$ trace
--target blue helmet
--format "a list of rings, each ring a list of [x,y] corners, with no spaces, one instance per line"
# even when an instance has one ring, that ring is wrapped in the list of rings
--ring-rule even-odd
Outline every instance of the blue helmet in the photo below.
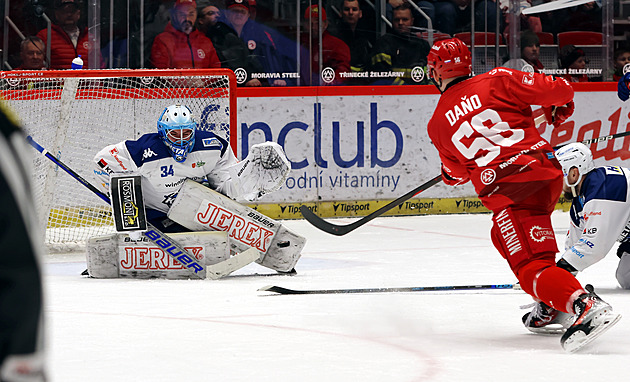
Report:
[[[177,162],[181,162],[185,161],[187,154],[191,152],[193,148],[195,139],[195,133],[197,125],[191,111],[187,106],[176,104],[165,108],[160,117],[157,123],[158,127],[158,131],[164,143],[170,150],[172,155]]]

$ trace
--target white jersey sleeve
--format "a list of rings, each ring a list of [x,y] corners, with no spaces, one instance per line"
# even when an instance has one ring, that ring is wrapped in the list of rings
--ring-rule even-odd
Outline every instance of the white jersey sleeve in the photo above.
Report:
[[[571,222],[565,245],[565,251],[562,257],[578,271],[582,271],[605,257],[617,241],[628,234],[625,228],[630,218],[630,173],[628,169],[612,166],[598,168],[589,173],[582,184],[579,196],[573,201],[571,209]]]
[[[122,174],[125,173],[133,173],[138,171],[138,169],[126,147],[125,141],[116,144],[107,146],[98,152],[95,156],[93,161],[94,161],[96,168],[94,172],[98,180],[99,185],[104,193],[109,193],[109,178],[112,173]]]

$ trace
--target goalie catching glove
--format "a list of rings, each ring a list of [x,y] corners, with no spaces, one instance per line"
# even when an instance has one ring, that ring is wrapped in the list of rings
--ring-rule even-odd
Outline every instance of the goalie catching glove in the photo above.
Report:
[[[230,175],[238,190],[239,195],[244,199],[251,202],[259,198],[268,193],[278,190],[290,172],[291,167],[289,162],[285,155],[281,146],[274,142],[263,142],[265,143],[256,144],[251,147],[249,155],[239,163],[229,168]]]

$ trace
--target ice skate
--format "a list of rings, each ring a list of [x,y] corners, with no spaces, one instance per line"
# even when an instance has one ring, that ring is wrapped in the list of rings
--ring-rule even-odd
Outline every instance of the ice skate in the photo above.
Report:
[[[522,318],[524,326],[533,333],[554,335],[555,334],[561,334],[565,332],[567,328],[571,326],[572,320],[572,315],[557,310],[549,306],[542,302],[537,302],[531,312],[525,314]]]
[[[574,303],[574,308],[576,312],[576,318],[574,323],[567,330],[561,338],[562,347],[568,352],[575,352],[590,343],[619,321],[622,315],[614,313],[611,306],[590,290],[590,293],[582,294]]]

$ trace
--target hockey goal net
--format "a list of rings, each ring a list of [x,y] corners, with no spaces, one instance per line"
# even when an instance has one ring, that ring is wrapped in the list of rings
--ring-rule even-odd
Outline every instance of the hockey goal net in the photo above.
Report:
[[[157,120],[166,106],[174,104],[185,104],[191,108],[201,129],[212,131],[229,140],[236,155],[236,84],[233,72],[225,69],[183,69],[179,70],[111,70],[25,71],[0,72],[2,102],[6,102],[19,117],[27,134],[65,164],[91,183],[96,184],[95,167],[92,160],[97,151],[106,146],[127,139],[136,139],[143,134],[157,131]],[[43,157],[33,148],[33,191],[45,234],[45,243],[50,251],[63,251],[82,248],[89,237],[115,231],[109,206],[48,159]]]

